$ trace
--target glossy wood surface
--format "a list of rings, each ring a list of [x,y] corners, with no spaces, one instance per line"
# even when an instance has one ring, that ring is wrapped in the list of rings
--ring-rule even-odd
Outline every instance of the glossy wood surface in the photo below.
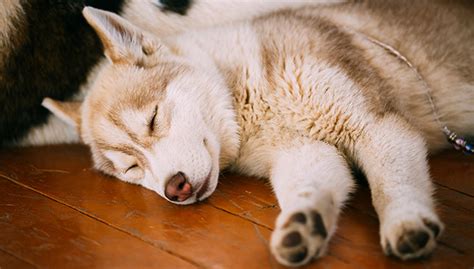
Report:
[[[255,268],[281,268],[271,256],[268,249],[268,242],[279,208],[269,185],[263,180],[230,174],[222,174],[217,191],[206,201],[192,206],[179,206],[168,203],[153,192],[100,174],[92,169],[88,150],[83,146],[70,145],[4,150],[0,151],[0,268]],[[447,228],[431,258],[410,262],[403,262],[384,256],[379,245],[378,222],[370,201],[370,191],[362,184],[349,202],[340,219],[338,230],[330,245],[327,256],[311,264],[305,268],[471,268],[474,264],[474,157],[468,157],[456,152],[445,152],[431,159],[430,163],[437,190],[438,209]]]

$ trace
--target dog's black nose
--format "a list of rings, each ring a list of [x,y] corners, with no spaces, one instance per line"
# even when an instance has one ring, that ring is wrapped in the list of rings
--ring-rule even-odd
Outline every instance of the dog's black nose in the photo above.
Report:
[[[158,6],[165,10],[174,12],[183,15],[185,15],[187,11],[191,5],[192,0],[156,0]]]
[[[190,197],[191,197],[193,193],[192,186],[187,180],[185,174],[181,172],[178,172],[178,173],[170,178],[166,184],[165,191],[165,195],[169,200],[177,202],[182,202],[186,200]]]

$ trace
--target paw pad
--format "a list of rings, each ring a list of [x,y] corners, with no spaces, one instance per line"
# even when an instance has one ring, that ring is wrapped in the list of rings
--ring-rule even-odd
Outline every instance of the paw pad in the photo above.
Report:
[[[277,228],[272,236],[272,250],[278,260],[283,264],[291,266],[299,266],[309,261],[313,257],[317,256],[325,246],[327,240],[328,234],[323,218],[319,212],[309,209],[310,210],[299,211],[290,215],[281,227]]]
[[[300,233],[296,231],[294,231],[289,233],[283,238],[282,243],[282,245],[285,247],[293,247],[298,245],[302,242],[302,238]]]
[[[307,257],[308,251],[307,247],[303,247],[295,251],[290,253],[287,258],[289,262],[293,263],[297,263],[301,262]]]
[[[437,224],[427,219],[423,219],[424,224],[433,232],[435,238],[437,238],[440,233],[441,229],[440,225]]]

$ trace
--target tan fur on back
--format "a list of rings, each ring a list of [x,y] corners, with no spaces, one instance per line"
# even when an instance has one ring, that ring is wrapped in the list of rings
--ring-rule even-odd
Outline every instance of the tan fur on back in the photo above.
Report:
[[[363,4],[327,10],[313,10],[311,14],[318,13],[346,30],[350,29],[379,40],[395,48],[412,62],[433,90],[432,95],[442,118],[448,126],[458,133],[472,133],[473,116],[471,107],[474,101],[474,2],[468,0],[454,1],[439,0],[435,1],[424,0],[420,1],[378,1],[367,1]],[[377,69],[386,82],[392,85],[389,92],[380,96],[391,101],[396,110],[423,131],[431,149],[436,150],[446,145],[442,133],[438,131],[439,126],[435,124],[433,113],[426,96],[426,91],[412,70],[403,63],[382,49],[356,35],[353,39],[353,43],[366,51],[365,59],[370,59],[370,64]],[[380,95],[380,89],[374,88],[374,93]]]

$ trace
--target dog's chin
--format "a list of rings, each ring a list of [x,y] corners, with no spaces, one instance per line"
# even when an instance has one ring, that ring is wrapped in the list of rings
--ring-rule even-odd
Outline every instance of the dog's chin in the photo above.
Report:
[[[218,176],[219,172],[218,168],[216,169],[212,169],[208,177],[201,187],[198,193],[197,192],[196,200],[198,201],[202,201],[208,198],[215,190],[217,186],[218,182]]]

